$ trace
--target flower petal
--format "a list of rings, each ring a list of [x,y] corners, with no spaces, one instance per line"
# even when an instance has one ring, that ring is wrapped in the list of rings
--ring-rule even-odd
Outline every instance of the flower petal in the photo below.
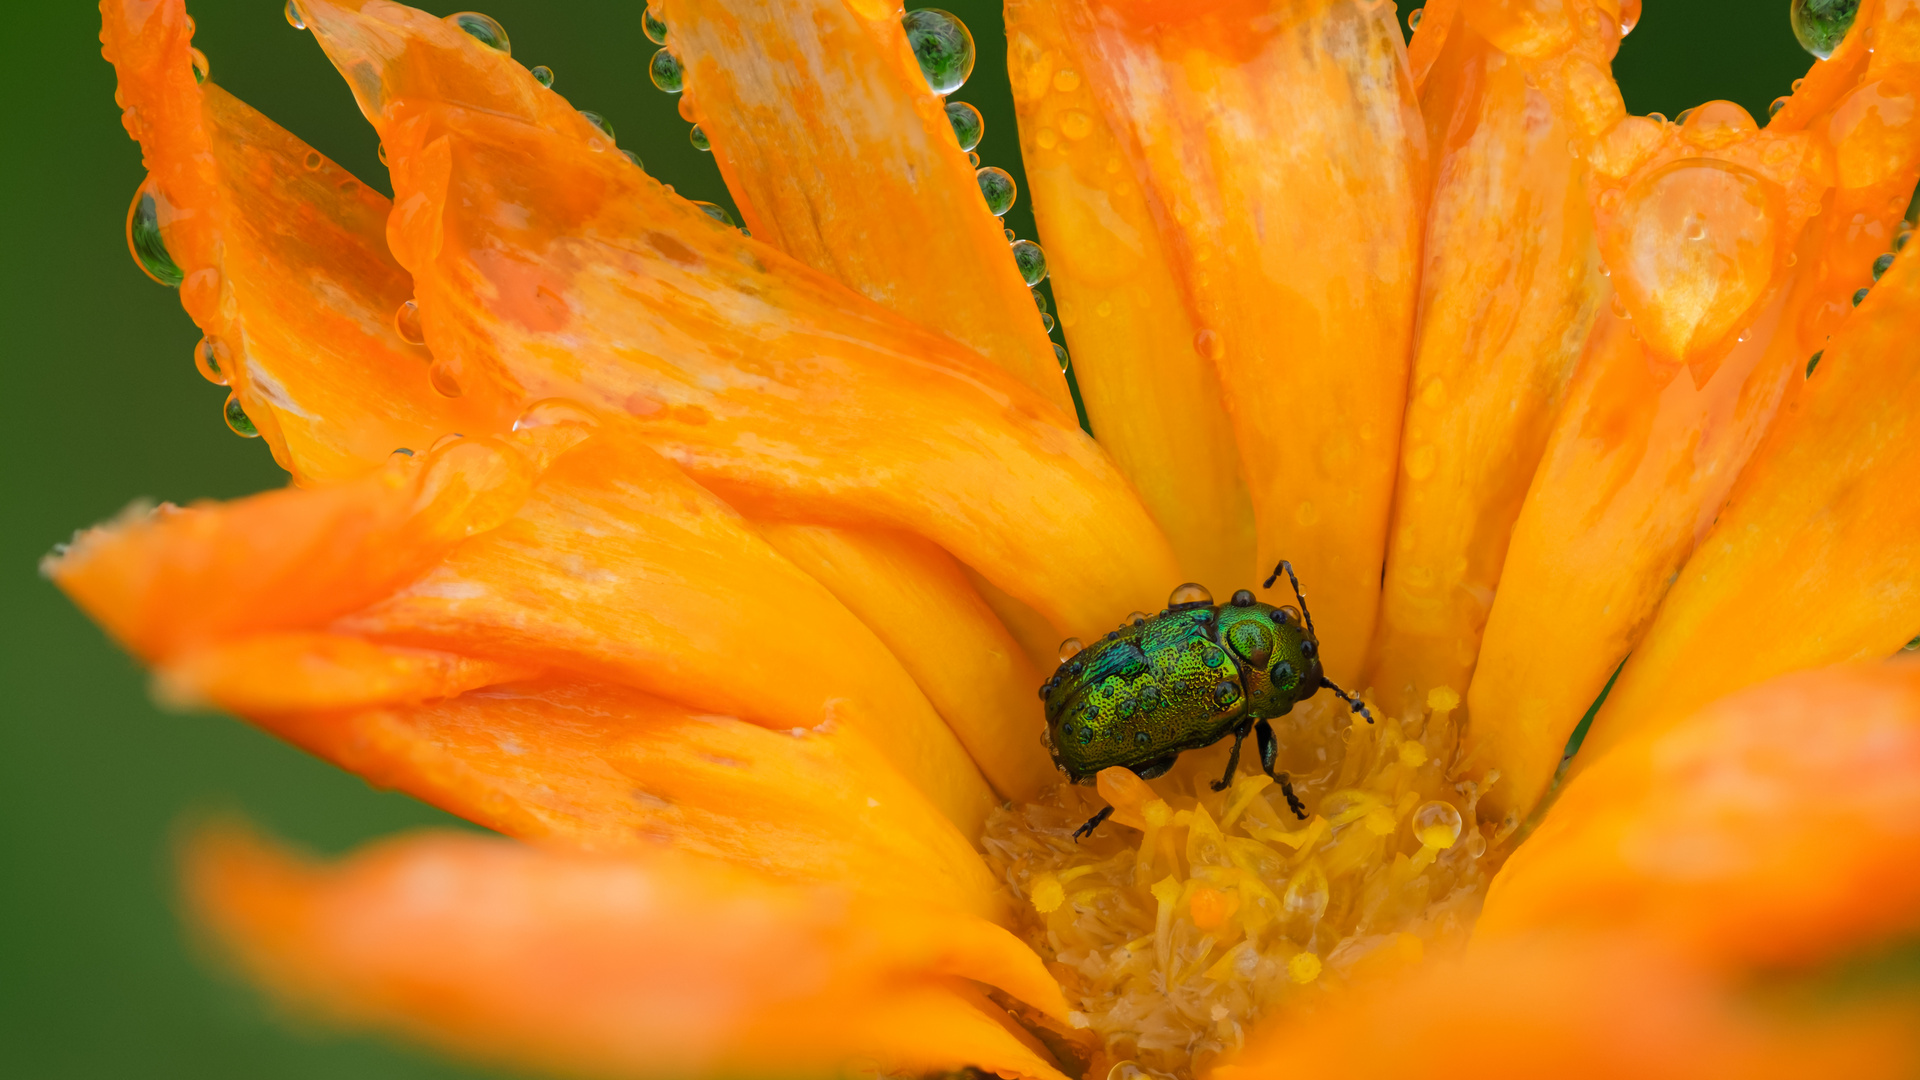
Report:
[[[1211,1073],[1211,1080],[1248,1080],[1271,1075],[1336,1075],[1361,1080],[1469,1076],[1491,1080],[1643,1077],[1647,1080],[1795,1080],[1808,1074],[1899,1079],[1920,1061],[1910,1014],[1855,1007],[1805,1017],[1779,1016],[1746,1005],[1728,988],[1633,941],[1532,938],[1496,947],[1474,947],[1464,959],[1436,963],[1407,981],[1363,991],[1258,1035],[1238,1061]]]
[[[362,10],[313,0],[302,9],[383,135],[400,200],[391,230],[401,262],[415,271],[429,342],[456,362],[468,392],[515,401],[559,394],[632,418],[649,440],[718,494],[757,518],[869,524],[914,531],[938,543],[1073,634],[1116,623],[1125,610],[1157,604],[1178,572],[1167,544],[1111,462],[1057,409],[980,357],[897,317],[704,216],[613,154],[600,133],[516,64],[430,16],[388,3]]]
[[[537,672],[525,667],[442,652],[381,645],[354,636],[317,632],[264,633],[196,649],[168,659],[156,672],[161,699],[184,706],[207,704],[241,716],[275,715],[444,698],[489,685],[526,678]]]
[[[1211,356],[1219,335],[1201,337],[1180,279],[1158,229],[1148,191],[1080,73],[1057,5],[1041,0],[1016,0],[1006,6],[1009,58],[1023,160],[1063,329],[1092,428],[1138,491],[1179,555],[1184,577],[1226,591],[1272,569],[1257,566],[1252,506]]]
[[[412,295],[411,281],[385,248],[388,201],[214,84],[197,84],[190,57],[192,25],[180,0],[104,0],[102,37],[120,80],[116,97],[153,173],[148,188],[164,206],[162,230],[168,251],[187,276],[180,299],[197,324],[219,344],[222,370],[280,461],[303,483],[358,476],[399,446],[423,448],[448,430],[480,431],[469,408],[430,392],[426,350],[402,341],[394,326],[395,310]]]
[[[1920,665],[1908,663],[1801,673],[1748,689],[1662,731],[1641,733],[1595,760],[1560,795],[1537,831],[1513,854],[1493,883],[1476,933],[1478,940],[1504,939],[1550,928],[1587,928],[1627,932],[1717,967],[1744,968],[1818,964],[1920,930]]]
[[[940,97],[931,94],[892,5],[838,0],[789,0],[776,4],[715,0],[676,0],[672,10],[671,49],[687,68],[687,113],[698,122],[754,236],[895,311],[958,340],[999,364],[1071,418],[1074,408],[1045,331],[995,216],[986,209],[973,168],[955,139]]]
[[[909,672],[999,793],[1015,801],[1029,801],[1060,777],[1045,754],[1038,752],[1044,727],[1043,710],[1034,692],[1043,678],[948,553],[912,534],[771,523],[758,528],[767,542],[828,589],[876,633]]]
[[[670,848],[798,882],[839,884],[879,895],[926,898],[994,920],[1006,916],[1006,895],[964,836],[865,739],[848,727],[828,732],[777,732],[733,717],[707,714],[612,684],[549,680],[489,687],[435,702],[341,711],[253,714],[253,720],[271,732],[382,787],[395,788],[506,835],[609,852]]]
[[[900,1072],[979,1065],[1016,1076],[1059,1080],[1060,1073],[947,987],[949,978],[973,978],[998,986],[1049,1011],[1064,1010],[1057,988],[1035,955],[999,927],[931,905],[871,901],[835,890],[798,889],[678,858],[615,859],[529,848],[479,837],[427,836],[386,844],[335,867],[313,867],[232,831],[203,836],[188,854],[188,891],[195,910],[253,976],[291,999],[353,1022],[390,1027],[481,1058],[590,1076],[678,1076],[751,1071],[816,1072],[867,1057]]]
[[[1391,713],[1422,705],[1432,689],[1466,690],[1511,533],[1570,376],[1606,294],[1586,196],[1587,167],[1564,151],[1570,132],[1542,92],[1529,86],[1520,66],[1466,25],[1427,27],[1449,15],[1429,8],[1418,32],[1446,34],[1446,45],[1430,68],[1421,96],[1437,178],[1428,217],[1418,334],[1372,673],[1367,681]]]
[[[1185,4],[1076,0],[1060,7],[1075,58],[1148,191],[1195,324],[1217,337],[1217,365],[1258,527],[1259,565],[1290,558],[1313,593],[1329,676],[1343,682],[1359,673],[1374,622],[1405,394],[1426,183],[1424,131],[1414,102],[1400,28],[1391,5],[1344,0],[1296,6],[1237,0]]]
[[[1910,249],[1899,256],[1866,300],[1832,339],[1813,373],[1785,408],[1662,607],[1591,730],[1592,746],[1601,750],[1639,731],[1656,728],[1716,697],[1787,671],[1894,654],[1920,630],[1920,503],[1912,493],[1920,471],[1920,365],[1914,361],[1914,328],[1920,315],[1920,256]]]
[[[1468,700],[1472,753],[1504,777],[1487,795],[1495,813],[1524,814],[1545,791],[1574,726],[1641,635],[1808,363],[1848,311],[1853,290],[1868,282],[1875,253],[1885,250],[1914,183],[1920,123],[1892,132],[1877,123],[1830,123],[1808,131],[1780,123],[1758,132],[1738,107],[1721,101],[1697,109],[1683,128],[1654,126],[1616,178],[1607,135],[1594,155],[1602,244],[1624,299],[1597,324],[1513,534]],[[1769,272],[1771,284],[1744,321],[1719,334],[1729,299]],[[1811,228],[1801,228],[1836,175],[1841,181]],[[1615,132],[1648,132],[1651,121],[1625,117]],[[1877,69],[1867,69],[1857,93],[1879,94]],[[1741,684],[1719,683],[1693,705]],[[1720,253],[1711,258],[1683,253],[1704,246]],[[1673,288],[1648,290],[1657,278]]]

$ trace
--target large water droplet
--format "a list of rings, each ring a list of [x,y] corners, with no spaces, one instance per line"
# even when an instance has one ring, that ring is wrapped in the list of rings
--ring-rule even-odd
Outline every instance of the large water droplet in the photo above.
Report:
[[[178,288],[184,279],[184,273],[170,255],[161,233],[159,206],[155,197],[144,184],[137,194],[130,208],[127,225],[128,244],[136,262],[151,279],[167,287]]]
[[[945,111],[961,149],[969,152],[973,151],[980,142],[984,133],[984,118],[977,108],[965,102],[948,102],[945,107]]]
[[[257,427],[247,414],[241,402],[238,392],[234,392],[227,398],[223,408],[223,416],[227,425],[235,434],[248,438],[258,437],[259,433]]]
[[[425,341],[417,301],[410,299],[399,306],[394,317],[395,330],[402,340],[413,345],[424,345]]]
[[[433,364],[429,371],[430,383],[435,391],[446,397],[457,398],[465,392],[459,381],[454,365],[446,361],[438,361]]]
[[[1011,245],[1011,250],[1024,280],[1030,287],[1039,285],[1048,275],[1046,259],[1043,249],[1037,244],[1029,240],[1019,240]]]
[[[1017,186],[1009,173],[997,167],[984,167],[976,171],[976,178],[983,196],[991,213],[997,217],[1005,215],[1012,206],[1017,196]]]
[[[1210,591],[1200,584],[1191,582],[1180,585],[1171,592],[1168,602],[1170,608],[1188,604],[1212,604],[1213,600]]]
[[[530,69],[530,75],[543,87],[550,88],[554,85],[555,75],[552,69],[545,65],[539,65]]]
[[[907,38],[931,90],[936,94],[945,96],[960,88],[971,74],[977,56],[972,34],[961,20],[944,10],[928,8],[907,13],[902,20]]]
[[[659,45],[666,44],[668,29],[667,24],[657,16],[649,5],[643,12],[643,31],[648,39]]]
[[[1436,800],[1421,804],[1413,813],[1412,826],[1414,837],[1424,846],[1437,849],[1447,849],[1456,842],[1462,830],[1462,816],[1456,808],[1447,802]]]
[[[307,30],[307,25],[297,6],[296,0],[288,0],[284,9],[284,14],[287,22],[297,30]]]
[[[496,20],[482,13],[468,11],[456,13],[445,17],[445,21],[470,35],[484,45],[506,54],[511,55],[510,40],[503,26]]]
[[[210,64],[204,52],[197,48],[190,48],[190,60],[193,74],[197,84],[204,84],[210,76]]]
[[[1058,652],[1059,663],[1065,663],[1084,649],[1084,643],[1076,637],[1069,637],[1061,642]]]
[[[649,63],[649,73],[651,80],[659,90],[669,93],[680,93],[684,88],[684,68],[676,56],[669,49],[663,48],[655,53]]]
[[[225,345],[212,336],[206,336],[195,348],[195,365],[200,374],[210,382],[223,386],[228,385],[230,378],[226,371],[230,356]]]
[[[711,143],[700,125],[695,125],[690,129],[689,136],[691,144],[697,149],[704,152],[711,152]]]
[[[1132,626],[1139,626],[1144,625],[1148,618],[1146,613],[1139,611],[1133,611],[1126,616],[1123,625]]]
[[[695,200],[691,203],[713,219],[733,228],[739,228],[738,222],[726,208],[715,203]]]
[[[615,138],[614,130],[611,124],[601,115],[595,112],[585,110],[581,110],[580,115],[595,127],[599,129],[610,141]]]
[[[1806,51],[1823,60],[1829,58],[1839,46],[1854,23],[1861,0],[1792,0],[1790,12],[1791,23],[1795,36]]]

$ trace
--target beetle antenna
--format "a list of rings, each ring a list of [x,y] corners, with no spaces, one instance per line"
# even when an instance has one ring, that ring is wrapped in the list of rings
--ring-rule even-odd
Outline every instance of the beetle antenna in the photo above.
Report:
[[[1264,589],[1271,589],[1280,575],[1284,572],[1288,578],[1299,603],[1308,633],[1317,639],[1308,607],[1293,568],[1289,560],[1282,560],[1262,585]]]
[[[1351,706],[1351,710],[1364,716],[1369,724],[1374,723],[1374,719],[1364,703],[1351,695],[1323,676],[1321,680],[1321,686],[1331,690],[1339,697]]]

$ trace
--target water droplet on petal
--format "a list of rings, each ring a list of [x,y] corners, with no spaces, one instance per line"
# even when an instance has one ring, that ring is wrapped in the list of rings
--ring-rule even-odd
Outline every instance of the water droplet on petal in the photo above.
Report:
[[[1224,355],[1224,341],[1218,333],[1210,329],[1203,329],[1196,333],[1193,340],[1194,348],[1198,354],[1210,360],[1220,360]]]
[[[933,93],[944,96],[960,88],[972,73],[976,57],[975,43],[969,30],[961,20],[945,10],[929,8],[908,12],[902,19],[908,42]]]
[[[534,403],[526,408],[514,422],[511,430],[524,431],[567,424],[595,427],[599,424],[599,416],[586,406],[567,398],[549,398]]]
[[[1055,342],[1053,348],[1057,362],[1063,374],[1067,372],[1071,365],[1070,356],[1065,347]]]
[[[984,118],[977,108],[965,102],[948,102],[945,107],[946,114],[961,149],[970,152],[976,148],[984,135]]]
[[[711,143],[700,125],[695,125],[690,129],[689,136],[691,144],[697,149],[704,152],[711,152]]]
[[[1051,333],[1056,324],[1054,317],[1050,314],[1046,312],[1041,312],[1041,321],[1046,332]]]
[[[429,371],[430,382],[435,391],[446,397],[453,398],[459,397],[464,393],[453,364],[447,361],[438,361],[433,364]]]
[[[1037,289],[1030,289],[1030,294],[1034,300],[1039,311],[1043,313],[1047,312],[1048,308],[1048,304],[1047,299],[1044,293]]]
[[[1029,240],[1018,240],[1010,246],[1025,283],[1031,287],[1039,285],[1048,275],[1046,260],[1043,249],[1037,244]]]
[[[1168,604],[1170,608],[1188,604],[1212,604],[1213,600],[1210,591],[1200,584],[1189,582],[1176,587],[1170,595]]]
[[[507,55],[511,54],[510,42],[504,27],[496,20],[482,13],[467,11],[446,16],[444,21],[450,23],[485,45]]]
[[[234,392],[227,398],[223,407],[223,417],[228,427],[236,434],[246,438],[252,438],[260,436],[257,427],[247,414],[241,402],[238,392]]]
[[[410,299],[399,306],[394,317],[395,330],[402,340],[413,345],[424,345],[425,341],[417,301]]]
[[[1437,799],[1421,804],[1415,811],[1412,818],[1413,835],[1424,846],[1437,849],[1450,848],[1460,836],[1463,824],[1460,812],[1449,803]]]
[[[1017,196],[1017,186],[1009,173],[997,167],[985,167],[976,171],[976,179],[989,210],[995,217],[1004,216],[1013,205]]]
[[[1895,257],[1891,254],[1883,254],[1876,259],[1871,267],[1874,280],[1878,281],[1891,268]]]
[[[622,149],[620,153],[635,167],[644,170],[644,165],[640,157],[634,151]]]
[[[1870,288],[1861,288],[1852,296],[1852,305],[1856,307],[1861,305],[1870,293]]]
[[[1058,652],[1059,662],[1065,663],[1084,649],[1083,641],[1075,637],[1069,637],[1061,642]]]
[[[643,31],[649,40],[660,45],[666,44],[668,29],[667,24],[656,15],[649,6],[643,12]]]
[[[555,75],[552,69],[545,65],[538,65],[529,70],[530,75],[543,87],[550,88],[554,85]]]
[[[1003,229],[1003,234],[1006,240],[1011,244],[1016,238],[1017,234],[1010,228]]]
[[[1805,50],[1820,59],[1827,60],[1839,46],[1854,23],[1861,0],[1791,0],[1790,19],[1795,36]]]
[[[1811,378],[1824,355],[1824,349],[1812,355],[1806,366],[1805,373],[1807,378]]]
[[[656,87],[661,91],[677,94],[684,90],[684,69],[677,57],[668,49],[662,48],[655,53],[649,63],[649,76]]]
[[[227,365],[230,360],[230,355],[225,345],[212,336],[206,336],[195,348],[195,365],[200,374],[211,383],[223,386],[228,385],[230,379],[227,373]]]
[[[296,0],[288,0],[284,9],[285,18],[290,25],[298,30],[307,30],[307,25],[297,6]]]
[[[1330,897],[1330,888],[1326,874],[1317,861],[1312,861],[1295,873],[1289,881],[1283,897],[1283,905],[1288,912],[1305,916],[1315,921],[1325,913]]]
[[[615,138],[614,130],[611,124],[601,115],[595,112],[585,110],[581,110],[580,115],[605,135],[610,140]]]
[[[738,223],[726,208],[714,203],[696,200],[691,203],[713,219],[730,227],[739,228]]]
[[[318,170],[324,163],[324,158],[316,151],[310,151],[306,156],[304,160],[305,167],[310,170]]]
[[[1620,10],[1619,33],[1622,38],[1628,36],[1635,28],[1640,20],[1642,11],[1642,0],[1623,0]]]
[[[1407,24],[1410,31],[1417,31],[1422,21],[1424,14],[1424,8],[1417,8],[1408,14],[1407,19]]]
[[[1786,107],[1790,101],[1790,97],[1783,96],[1775,99],[1770,103],[1768,111],[1770,117],[1776,115]]]
[[[453,432],[444,435],[437,439],[429,448],[428,453],[433,454],[458,441],[464,437],[463,433]]]
[[[377,157],[380,163],[384,166],[389,165],[388,154],[383,142],[377,145]]]
[[[210,64],[204,52],[197,48],[190,48],[190,54],[192,71],[197,84],[204,84],[210,76]]]
[[[184,274],[167,249],[161,230],[159,201],[144,183],[130,206],[127,224],[128,244],[136,262],[151,279],[169,288],[178,288],[184,279]]]
[[[1893,250],[1897,252],[1904,248],[1913,235],[1914,230],[1910,229],[1902,229],[1896,236],[1893,242]]]

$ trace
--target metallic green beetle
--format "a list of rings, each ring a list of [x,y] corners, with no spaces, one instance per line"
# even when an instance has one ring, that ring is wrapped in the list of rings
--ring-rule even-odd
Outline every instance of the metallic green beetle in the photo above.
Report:
[[[1085,648],[1074,638],[1062,645],[1062,664],[1040,689],[1047,722],[1045,741],[1055,764],[1073,783],[1091,783],[1104,768],[1124,766],[1146,780],[1166,774],[1182,751],[1207,747],[1232,733],[1234,740],[1224,778],[1212,787],[1224,791],[1235,775],[1244,738],[1255,734],[1263,770],[1278,782],[1296,816],[1307,816],[1285,772],[1274,772],[1279,743],[1269,722],[1326,687],[1372,723],[1367,707],[1324,677],[1312,620],[1290,562],[1282,561],[1262,586],[1269,589],[1285,572],[1301,608],[1263,604],[1248,590],[1237,591],[1226,605],[1215,605],[1206,589],[1191,583],[1174,590],[1167,609],[1152,617],[1135,612],[1121,628]],[[1074,832],[1075,838],[1089,834],[1113,812],[1109,806]]]

